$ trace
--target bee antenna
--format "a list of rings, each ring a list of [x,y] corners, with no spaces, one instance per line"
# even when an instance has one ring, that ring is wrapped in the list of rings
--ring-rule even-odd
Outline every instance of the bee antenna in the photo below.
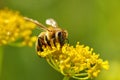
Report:
[[[48,27],[46,27],[41,23],[36,20],[34,20],[30,18],[26,17],[24,17],[24,19],[33,23],[37,25],[44,30],[47,30],[50,31],[46,28]]]

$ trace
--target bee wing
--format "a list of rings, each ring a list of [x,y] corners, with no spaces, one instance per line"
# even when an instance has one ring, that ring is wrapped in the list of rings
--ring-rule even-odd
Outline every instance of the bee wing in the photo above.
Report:
[[[50,18],[46,20],[46,24],[51,26],[54,27],[58,27],[58,25],[56,21],[54,19]]]

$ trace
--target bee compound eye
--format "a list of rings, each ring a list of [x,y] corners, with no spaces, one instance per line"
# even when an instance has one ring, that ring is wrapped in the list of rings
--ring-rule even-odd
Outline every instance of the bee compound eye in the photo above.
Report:
[[[62,32],[58,32],[58,37],[62,37]]]

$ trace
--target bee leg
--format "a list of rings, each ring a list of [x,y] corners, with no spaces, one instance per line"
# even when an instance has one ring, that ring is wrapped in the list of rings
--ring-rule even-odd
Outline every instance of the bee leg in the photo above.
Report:
[[[43,51],[42,46],[42,39],[43,38],[39,37],[37,43],[37,53],[38,51],[42,52]]]

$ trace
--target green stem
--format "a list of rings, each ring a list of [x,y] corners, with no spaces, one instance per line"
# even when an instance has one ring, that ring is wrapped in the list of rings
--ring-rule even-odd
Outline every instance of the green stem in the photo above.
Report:
[[[3,47],[0,46],[0,77],[2,77],[2,68],[3,56]]]
[[[69,80],[70,78],[71,77],[65,76],[64,76],[63,80]]]

